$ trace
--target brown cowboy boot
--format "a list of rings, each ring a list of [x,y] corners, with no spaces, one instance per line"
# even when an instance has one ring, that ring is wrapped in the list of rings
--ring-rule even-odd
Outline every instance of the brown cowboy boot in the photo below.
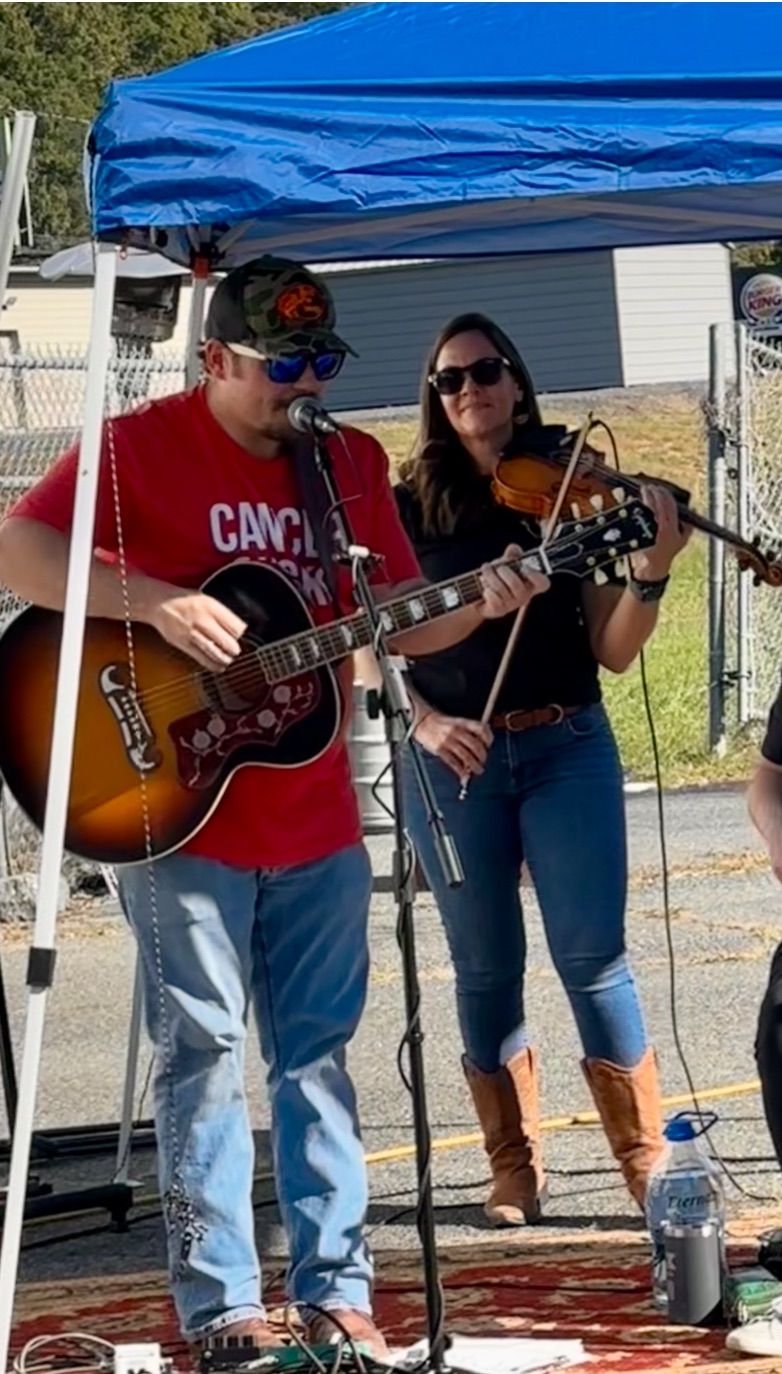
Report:
[[[463,1066],[483,1132],[493,1178],[493,1188],[483,1210],[494,1226],[518,1226],[539,1221],[546,1191],[540,1152],[538,1082],[536,1057],[532,1048],[524,1048],[493,1074],[482,1072],[464,1056]]]
[[[615,1159],[619,1164],[629,1191],[640,1208],[644,1210],[648,1178],[663,1150],[661,1095],[655,1051],[650,1045],[637,1065],[631,1068],[624,1068],[602,1059],[584,1059],[582,1066]]]

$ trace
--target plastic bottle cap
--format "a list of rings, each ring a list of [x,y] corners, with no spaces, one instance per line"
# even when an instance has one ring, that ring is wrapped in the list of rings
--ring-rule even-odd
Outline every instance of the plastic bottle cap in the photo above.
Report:
[[[675,1142],[686,1141],[690,1141],[695,1139],[695,1132],[690,1121],[683,1119],[674,1119],[667,1124],[664,1133],[667,1140]]]

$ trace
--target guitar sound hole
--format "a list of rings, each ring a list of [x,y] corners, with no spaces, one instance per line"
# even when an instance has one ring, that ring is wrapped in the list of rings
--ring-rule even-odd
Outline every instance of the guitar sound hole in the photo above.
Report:
[[[216,673],[204,672],[202,676],[204,696],[209,705],[215,709],[229,713],[239,713],[249,709],[263,698],[268,685],[253,650],[243,650],[237,659],[223,671]]]

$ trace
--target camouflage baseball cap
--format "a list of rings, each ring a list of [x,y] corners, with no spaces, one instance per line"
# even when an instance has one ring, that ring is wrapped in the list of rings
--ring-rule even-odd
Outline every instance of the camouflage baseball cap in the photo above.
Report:
[[[336,312],[333,298],[324,283],[299,263],[266,255],[230,272],[218,285],[213,294],[206,321],[205,337],[252,350],[265,357],[305,350],[355,352],[334,331]]]

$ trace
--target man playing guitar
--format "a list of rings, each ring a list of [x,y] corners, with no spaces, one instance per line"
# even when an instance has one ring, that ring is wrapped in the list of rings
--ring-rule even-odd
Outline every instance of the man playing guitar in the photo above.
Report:
[[[344,1060],[364,1005],[368,969],[367,922],[371,884],[345,745],[345,712],[338,737],[301,768],[244,767],[233,773],[214,810],[178,852],[121,870],[122,901],[142,953],[147,1023],[156,1051],[156,1125],[173,1291],[183,1332],[196,1345],[214,1337],[245,1336],[261,1347],[280,1343],[265,1320],[252,1211],[253,1146],[242,1083],[247,1012],[253,1004],[268,1074],[277,1193],[290,1247],[289,1294],[303,1306],[307,1339],[322,1343],[338,1335],[324,1308],[376,1354],[385,1346],[371,1316],[371,1262],[362,1233],[368,1189],[354,1093]],[[293,468],[288,407],[299,395],[320,396],[350,350],[334,331],[335,309],[325,285],[296,263],[264,257],[230,273],[216,289],[207,318],[203,386],[149,404],[105,426],[97,504],[89,615],[153,627],[168,644],[226,680],[241,650],[247,621],[215,597],[197,590],[208,577],[238,560],[261,561],[279,569],[297,586],[316,624],[331,622],[350,600],[336,609]],[[0,581],[33,605],[62,609],[78,454],[75,447],[20,501],[0,529]],[[333,443],[334,470],[358,539],[382,557],[376,579],[381,597],[421,576],[388,485],[386,456],[371,436],[347,429],[345,446]],[[432,653],[462,639],[488,618],[506,615],[547,585],[544,577],[493,564],[481,570],[482,600],[395,638],[400,653]],[[345,707],[350,693],[350,657],[338,670]]]

